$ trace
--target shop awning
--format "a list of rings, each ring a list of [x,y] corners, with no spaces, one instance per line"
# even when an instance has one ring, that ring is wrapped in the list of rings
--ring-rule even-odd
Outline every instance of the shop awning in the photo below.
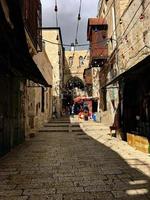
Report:
[[[34,62],[29,52],[26,39],[24,28],[20,5],[18,0],[12,0],[7,2],[7,6],[9,10],[8,14],[10,19],[11,25],[8,21],[5,15],[5,13],[0,2],[0,44],[1,48],[0,53],[0,70],[1,74],[4,73],[11,73],[16,70],[20,73],[23,78],[29,79],[37,83],[41,84],[45,86],[49,86],[48,84],[39,70],[37,66]]]
[[[148,56],[144,59],[138,63],[137,64],[126,71],[122,73],[110,81],[105,85],[100,88],[103,89],[112,84],[123,79],[123,78],[126,79],[132,79],[136,78],[140,76],[141,79],[142,74],[144,79],[144,76],[145,72],[149,73],[150,67],[150,55]]]

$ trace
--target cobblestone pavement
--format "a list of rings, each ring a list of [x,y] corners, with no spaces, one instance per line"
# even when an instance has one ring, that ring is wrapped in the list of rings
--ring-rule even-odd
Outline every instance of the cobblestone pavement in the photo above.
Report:
[[[19,146],[7,155],[0,159],[0,200],[76,200],[139,200],[146,200],[150,199],[150,156],[135,150],[126,143],[108,135],[109,130],[106,126],[96,123],[90,121],[86,122],[81,122],[80,125],[72,119],[72,123],[65,122],[65,120],[46,124],[36,135],[34,138],[29,139],[23,144]]]

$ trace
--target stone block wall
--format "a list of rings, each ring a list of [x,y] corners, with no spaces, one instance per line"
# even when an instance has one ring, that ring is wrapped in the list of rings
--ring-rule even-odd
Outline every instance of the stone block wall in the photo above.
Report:
[[[28,80],[27,82],[26,89],[26,133],[27,137],[30,133],[30,132],[34,132],[40,128],[43,124],[51,118],[52,118],[52,88],[50,87],[45,87]],[[52,66],[48,57],[46,53],[43,48],[43,52],[37,53],[33,58],[43,76],[49,85],[52,85]]]
[[[123,13],[121,20],[122,20],[121,29],[121,30],[118,36],[120,39],[118,40],[119,48],[119,65],[123,67],[124,71],[132,67],[138,63],[150,54],[150,47],[149,49],[150,41],[150,36],[149,31],[148,31],[150,27],[149,22],[148,23],[149,19],[150,6],[148,1],[138,0],[140,1],[133,0],[128,6],[128,7]]]
[[[45,41],[45,51],[51,63],[52,67],[52,72],[53,76],[52,80],[52,91],[53,101],[52,105],[58,114],[59,118],[62,111],[62,102],[61,98],[62,90],[63,68],[63,63],[64,59],[63,54],[63,48],[61,44],[61,33],[59,28],[43,28],[42,32],[43,36],[43,38]],[[58,100],[55,100],[56,99]]]

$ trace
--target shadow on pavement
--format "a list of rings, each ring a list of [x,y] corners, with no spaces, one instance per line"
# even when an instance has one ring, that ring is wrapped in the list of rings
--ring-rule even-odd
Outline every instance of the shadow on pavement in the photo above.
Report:
[[[110,148],[92,138],[79,128],[79,124],[72,124],[72,130],[56,132],[48,128],[57,127],[66,128],[65,126],[60,124],[66,123],[69,127],[69,118],[64,118],[61,122],[58,120],[48,123],[41,132],[36,135],[37,136],[19,146],[0,160],[0,200],[11,199],[46,200],[44,199],[57,200],[111,200],[115,199],[124,200],[145,200],[150,199],[150,178],[137,169],[135,167],[142,164],[147,170],[150,170],[149,166],[137,159],[134,159],[134,154],[131,160],[129,161],[134,167],[132,167],[117,153]]]

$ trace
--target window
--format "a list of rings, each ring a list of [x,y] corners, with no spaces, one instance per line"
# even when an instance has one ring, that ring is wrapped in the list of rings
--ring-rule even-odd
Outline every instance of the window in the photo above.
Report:
[[[73,64],[73,57],[71,55],[69,58],[69,66],[72,66]]]
[[[79,66],[83,65],[84,63],[84,59],[81,55],[79,58]]]
[[[96,28],[95,26],[94,31],[97,32],[98,30],[97,26]]]

